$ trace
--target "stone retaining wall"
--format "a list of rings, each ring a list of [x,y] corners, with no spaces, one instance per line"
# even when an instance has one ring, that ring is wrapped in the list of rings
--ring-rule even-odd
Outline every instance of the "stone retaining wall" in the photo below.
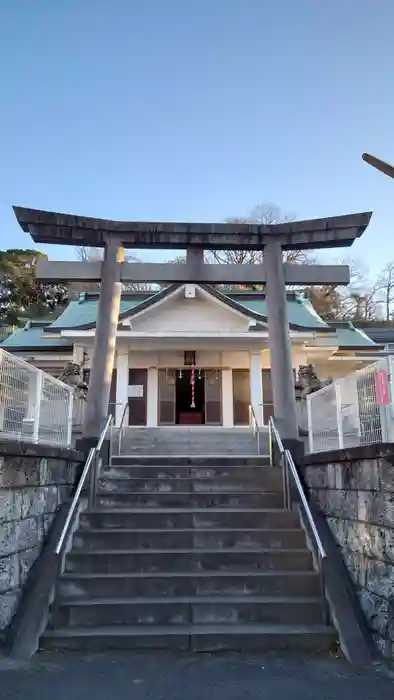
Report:
[[[394,658],[394,445],[376,445],[309,455],[303,459],[302,466],[305,479],[315,503],[320,506],[337,541],[341,547],[344,559],[356,585],[360,602],[378,647],[385,657]]]
[[[19,602],[22,589],[32,565],[38,556],[59,505],[69,496],[78,476],[83,455],[72,450],[46,446],[6,442],[0,442],[0,631],[8,626]]]

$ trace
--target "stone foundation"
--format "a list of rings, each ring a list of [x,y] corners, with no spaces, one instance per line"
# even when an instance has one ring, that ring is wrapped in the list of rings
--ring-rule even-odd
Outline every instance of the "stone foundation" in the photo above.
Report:
[[[356,585],[361,605],[378,647],[384,656],[394,659],[394,446],[378,445],[309,455],[302,460],[304,477],[316,504],[320,506],[335,537],[341,548],[344,559]]]
[[[8,626],[16,609],[31,566],[39,555],[55,514],[61,503],[69,496],[78,476],[83,455],[73,450],[37,445],[7,442],[0,442],[0,631]]]

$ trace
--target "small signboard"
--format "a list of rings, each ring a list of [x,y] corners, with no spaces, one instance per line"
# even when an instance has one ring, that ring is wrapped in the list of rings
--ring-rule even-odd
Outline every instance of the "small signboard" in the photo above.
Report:
[[[128,394],[130,398],[143,398],[144,394],[144,386],[142,385],[130,385],[129,388]]]
[[[377,405],[387,405],[389,402],[389,394],[388,377],[386,371],[382,369],[377,371],[375,375],[375,379],[376,401]]]

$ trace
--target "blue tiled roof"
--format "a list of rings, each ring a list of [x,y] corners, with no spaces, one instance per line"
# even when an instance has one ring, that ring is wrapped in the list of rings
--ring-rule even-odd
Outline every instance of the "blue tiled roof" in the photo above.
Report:
[[[75,328],[86,324],[95,322],[97,317],[98,307],[98,299],[94,297],[90,299],[88,295],[84,300],[70,302],[62,314],[51,324],[50,328]],[[142,302],[140,298],[134,299],[130,298],[121,300],[120,309],[120,313],[130,311]]]
[[[95,323],[98,310],[98,294],[83,294],[79,300],[70,302],[61,315],[52,323],[40,323],[34,322],[28,327],[16,331],[0,345],[6,349],[10,349],[19,347],[34,348],[53,348],[70,346],[70,339],[50,337],[52,333],[60,332],[61,328],[70,329]],[[309,301],[295,294],[289,294],[287,303],[288,309],[289,322],[297,326],[315,330],[332,328],[329,344],[335,345],[336,341],[333,336],[334,332],[337,338],[337,344],[341,347],[358,348],[369,347],[375,344],[365,333],[356,329],[350,324],[327,324],[318,315]],[[256,292],[229,292],[227,297],[239,305],[240,310],[253,312],[266,317],[267,313],[267,308],[264,294]],[[121,314],[126,314],[136,309],[142,303],[155,296],[156,293],[137,293],[124,295],[120,307]]]
[[[394,343],[394,326],[390,326],[376,327],[370,326],[372,327],[364,327],[360,329],[370,338],[376,343],[384,345]]]
[[[348,328],[344,328],[340,327],[335,329],[338,340],[338,345],[341,347],[367,347],[376,345],[376,343],[362,331],[359,329],[354,328],[350,323]]]
[[[70,302],[64,312],[52,323],[51,328],[73,328],[95,322],[97,316],[98,304],[97,295],[85,295],[81,300]],[[296,325],[312,328],[327,328],[327,324],[319,317],[310,303],[291,294],[292,298],[288,300],[288,306],[289,322]],[[256,295],[235,293],[226,295],[238,304],[243,310],[250,311],[266,316],[267,312],[266,300],[263,294],[256,293]],[[155,295],[138,295],[134,299],[131,295],[121,300],[120,314],[133,310],[140,304]]]
[[[4,340],[0,345],[6,350],[11,350],[18,348],[24,348],[29,349],[38,348],[40,349],[51,348],[72,347],[72,343],[70,339],[62,338],[54,338],[49,334],[44,334],[44,324],[30,326],[30,328],[28,323],[25,328],[18,329]]]
[[[297,297],[287,301],[288,314],[290,323],[296,325],[312,328],[327,328],[327,324],[319,317],[309,302],[305,301]],[[233,300],[246,309],[267,317],[267,307],[265,297],[255,298],[247,298],[243,301],[242,296],[235,296],[229,295]]]

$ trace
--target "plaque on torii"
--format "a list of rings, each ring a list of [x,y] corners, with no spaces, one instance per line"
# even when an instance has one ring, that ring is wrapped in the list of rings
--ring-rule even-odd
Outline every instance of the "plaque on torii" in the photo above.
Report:
[[[275,419],[285,442],[289,445],[298,440],[298,430],[286,301],[286,285],[302,284],[308,286],[325,284],[344,285],[349,283],[349,266],[287,264],[283,262],[283,250],[316,249],[351,246],[364,232],[371,218],[371,212],[271,225],[227,223],[120,222],[37,210],[14,206],[16,217],[23,230],[29,233],[36,243],[104,247],[104,262],[57,262],[39,261],[36,274],[43,282],[64,281],[100,281],[99,305],[84,429],[84,437],[93,439],[99,436],[107,415],[120,305],[121,284],[129,282],[145,282],[225,284],[265,284],[274,409]],[[186,263],[124,263],[123,248],[152,248],[173,250],[186,250]],[[226,250],[263,250],[263,264],[253,265],[205,264],[203,250]]]

